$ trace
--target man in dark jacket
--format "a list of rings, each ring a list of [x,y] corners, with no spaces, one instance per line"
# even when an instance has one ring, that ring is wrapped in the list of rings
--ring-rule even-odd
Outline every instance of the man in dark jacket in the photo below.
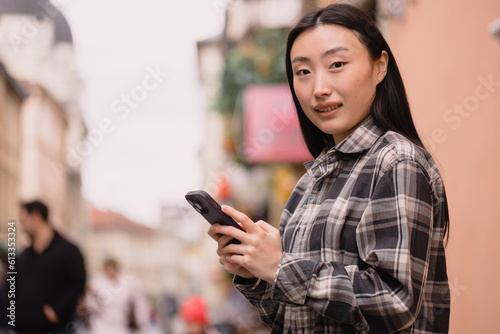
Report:
[[[22,205],[20,219],[20,226],[30,236],[31,244],[19,257],[17,262],[16,303],[16,331],[21,334],[71,333],[78,300],[83,293],[86,277],[83,258],[78,248],[59,234],[49,223],[48,207],[40,201],[33,201]]]

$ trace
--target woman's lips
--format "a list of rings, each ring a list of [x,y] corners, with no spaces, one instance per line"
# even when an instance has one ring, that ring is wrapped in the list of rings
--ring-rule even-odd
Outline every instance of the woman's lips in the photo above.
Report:
[[[338,109],[344,104],[336,102],[331,102],[329,103],[322,103],[315,106],[314,105],[314,110],[319,113],[321,114],[325,113],[329,113]]]

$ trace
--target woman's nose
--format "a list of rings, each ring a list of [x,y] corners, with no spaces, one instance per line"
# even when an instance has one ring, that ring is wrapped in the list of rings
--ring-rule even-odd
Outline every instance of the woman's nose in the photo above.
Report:
[[[316,78],[314,86],[314,93],[313,93],[315,97],[322,97],[331,95],[332,91],[332,90],[327,79],[325,75],[317,75]]]

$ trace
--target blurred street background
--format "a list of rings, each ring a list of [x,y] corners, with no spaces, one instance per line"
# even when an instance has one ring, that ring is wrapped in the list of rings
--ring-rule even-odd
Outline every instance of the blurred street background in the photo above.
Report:
[[[196,0],[186,1],[0,0],[0,247],[6,249],[9,220],[19,220],[20,202],[41,198],[50,208],[52,225],[82,250],[89,280],[103,272],[103,261],[113,258],[142,285],[150,307],[151,328],[160,333],[186,333],[179,311],[183,301],[192,296],[202,296],[212,325],[221,333],[268,333],[251,306],[232,288],[231,279],[219,266],[215,242],[206,235],[208,224],[186,203],[184,196],[189,190],[204,189],[222,203],[231,204],[256,220],[263,219],[278,227],[280,214],[292,189],[305,170],[302,163],[311,159],[303,143],[285,77],[284,56],[287,31],[307,11],[336,1],[322,0]],[[365,9],[376,21],[392,49],[404,78],[414,120],[427,148],[436,159],[444,179],[450,207],[451,231],[447,255],[452,300],[451,333],[500,333],[500,325],[495,321],[500,295],[498,262],[500,229],[498,209],[500,182],[500,128],[500,2],[496,0],[344,0]],[[28,238],[18,229],[16,245],[19,253],[29,244]]]

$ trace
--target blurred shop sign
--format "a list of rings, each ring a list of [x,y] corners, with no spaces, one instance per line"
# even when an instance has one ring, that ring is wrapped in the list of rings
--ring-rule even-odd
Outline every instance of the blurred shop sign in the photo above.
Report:
[[[254,85],[246,88],[243,95],[243,114],[244,134],[243,153],[246,160],[250,163],[301,163],[313,159],[303,139],[290,90],[287,84],[278,85]]]

